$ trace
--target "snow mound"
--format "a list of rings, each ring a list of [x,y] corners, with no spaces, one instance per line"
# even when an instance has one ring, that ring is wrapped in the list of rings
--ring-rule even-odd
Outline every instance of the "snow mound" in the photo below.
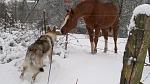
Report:
[[[129,30],[133,29],[134,27],[135,29],[135,23],[134,19],[135,19],[137,15],[142,14],[147,14],[145,15],[150,16],[150,5],[148,4],[143,4],[138,6],[134,9],[133,14],[131,18],[129,26]]]

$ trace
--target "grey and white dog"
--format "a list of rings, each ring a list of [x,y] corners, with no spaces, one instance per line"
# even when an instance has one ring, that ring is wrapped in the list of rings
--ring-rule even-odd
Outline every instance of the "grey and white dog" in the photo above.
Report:
[[[48,32],[45,34],[40,36],[34,43],[29,46],[27,50],[25,59],[22,66],[23,66],[23,68],[22,72],[20,76],[20,78],[23,78],[26,71],[31,71],[33,72],[32,81],[34,81],[35,80],[37,75],[39,74],[37,73],[44,72],[43,65],[44,67],[43,62],[43,61],[46,57],[47,56],[49,57],[49,61],[52,62],[52,55],[54,43],[56,40],[56,29],[55,27],[52,29],[51,30],[49,26],[48,28]]]

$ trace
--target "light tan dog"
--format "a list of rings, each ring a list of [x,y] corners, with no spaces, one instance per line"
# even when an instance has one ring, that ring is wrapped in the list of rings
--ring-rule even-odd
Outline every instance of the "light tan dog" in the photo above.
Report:
[[[24,77],[24,73],[27,71],[31,71],[33,72],[32,81],[34,81],[39,72],[44,72],[43,65],[44,67],[43,63],[44,57],[45,59],[47,55],[49,57],[49,61],[52,62],[52,55],[54,43],[56,40],[56,30],[55,26],[53,29],[50,29],[50,27],[47,28],[49,28],[47,33],[38,38],[34,43],[29,46],[26,54],[25,61],[24,59],[22,74],[21,72],[20,78],[23,78]]]

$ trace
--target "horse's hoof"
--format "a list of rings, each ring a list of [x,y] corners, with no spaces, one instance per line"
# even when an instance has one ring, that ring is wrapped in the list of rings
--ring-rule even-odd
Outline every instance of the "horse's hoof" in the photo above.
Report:
[[[105,48],[104,49],[104,53],[107,53],[107,50],[109,49]]]
[[[107,51],[104,51],[104,53],[107,53]]]
[[[97,53],[95,52],[90,53],[93,54],[93,55]]]
[[[97,50],[95,50],[90,53],[95,54],[97,53]]]
[[[95,49],[94,52],[97,53],[97,49]]]
[[[117,48],[114,49],[115,53],[117,53]]]

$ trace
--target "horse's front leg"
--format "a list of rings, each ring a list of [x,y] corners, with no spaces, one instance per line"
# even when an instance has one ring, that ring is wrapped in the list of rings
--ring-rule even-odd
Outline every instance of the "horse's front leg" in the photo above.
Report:
[[[90,40],[91,46],[91,53],[94,54],[95,53],[94,50],[95,46],[94,39],[94,33],[93,29],[92,29],[89,27],[87,27],[88,32]]]
[[[100,35],[100,28],[99,28],[95,29],[95,30],[94,43],[95,47],[94,48],[94,53],[97,53],[97,47],[98,39]]]
[[[102,32],[104,36],[105,44],[104,49],[104,53],[106,53],[108,49],[108,30],[102,30]]]

